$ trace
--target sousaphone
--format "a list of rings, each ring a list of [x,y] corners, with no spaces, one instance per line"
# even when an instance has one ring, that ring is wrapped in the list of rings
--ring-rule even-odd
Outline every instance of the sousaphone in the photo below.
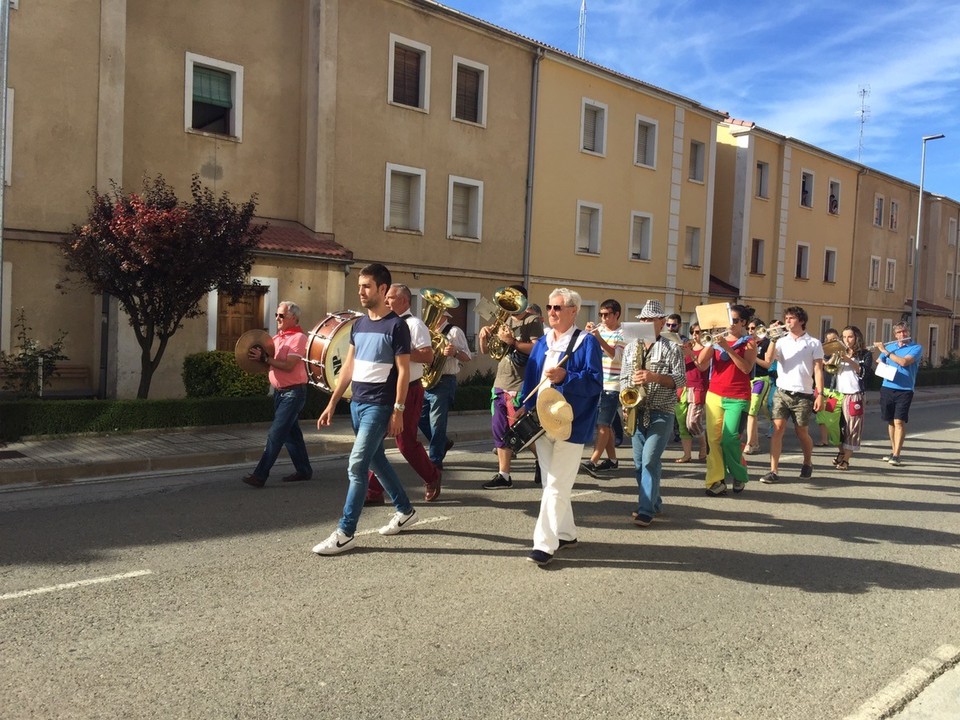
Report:
[[[266,374],[269,370],[269,366],[265,363],[249,359],[248,354],[251,348],[258,347],[264,350],[270,358],[275,355],[275,347],[272,337],[265,331],[261,329],[254,329],[244,333],[237,341],[235,349],[235,357],[238,364],[245,372],[252,374]]]

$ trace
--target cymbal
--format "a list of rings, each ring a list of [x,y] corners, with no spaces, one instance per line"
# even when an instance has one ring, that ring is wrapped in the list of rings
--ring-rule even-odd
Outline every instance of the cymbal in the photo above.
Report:
[[[272,337],[265,330],[255,329],[246,332],[238,339],[235,349],[235,357],[238,364],[245,372],[252,374],[266,374],[269,370],[268,364],[248,359],[248,352],[252,347],[262,347],[270,357],[274,357],[275,349]]]

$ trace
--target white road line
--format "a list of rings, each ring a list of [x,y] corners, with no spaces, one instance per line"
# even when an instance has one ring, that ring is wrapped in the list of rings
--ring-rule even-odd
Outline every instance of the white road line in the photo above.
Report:
[[[151,570],[140,570],[105,577],[95,578],[60,584],[52,586],[14,592],[0,595],[0,600],[7,600],[76,588],[89,585],[100,584],[130,578],[138,577],[153,574]]]
[[[888,717],[901,709],[935,679],[960,659],[960,648],[950,645],[942,645],[929,656],[923,659],[861,706],[855,713],[848,716],[845,720],[875,720]]]
[[[449,516],[437,516],[422,519],[417,521],[414,525],[410,526],[412,531],[413,530],[423,525],[447,521],[451,519]],[[357,532],[356,531],[355,536],[364,536],[374,534],[379,532],[379,529],[371,529],[363,531]]]

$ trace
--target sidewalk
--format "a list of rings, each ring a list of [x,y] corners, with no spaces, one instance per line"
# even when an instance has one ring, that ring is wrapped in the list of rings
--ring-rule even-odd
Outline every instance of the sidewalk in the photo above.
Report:
[[[261,424],[207,427],[178,430],[154,430],[123,434],[56,436],[11,443],[0,449],[0,488],[27,487],[148,473],[234,465],[249,463],[251,470],[261,456],[269,424]],[[318,432],[312,420],[302,424],[310,457],[350,453],[354,437],[347,416],[336,416],[333,427]],[[490,439],[490,416],[485,410],[450,414],[448,429],[450,439],[458,443]],[[918,388],[913,407],[924,402],[960,398],[960,386]],[[868,412],[876,412],[879,393],[871,392],[867,394]]]

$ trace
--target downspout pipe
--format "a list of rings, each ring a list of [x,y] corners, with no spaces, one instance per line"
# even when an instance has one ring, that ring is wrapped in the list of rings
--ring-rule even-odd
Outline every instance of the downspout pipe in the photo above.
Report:
[[[532,215],[534,180],[536,137],[536,131],[538,111],[539,77],[539,66],[545,54],[543,47],[538,47],[532,65],[529,136],[528,141],[528,155],[527,178],[525,197],[524,237],[523,262],[522,268],[523,278],[523,284],[530,292],[530,265],[532,222]]]
[[[7,85],[8,71],[10,4],[7,0],[0,0],[0,176],[0,221],[0,328],[3,328],[3,313],[2,300],[4,296],[3,279],[3,241],[5,222],[4,210],[5,180],[7,157],[6,139],[7,129]]]

